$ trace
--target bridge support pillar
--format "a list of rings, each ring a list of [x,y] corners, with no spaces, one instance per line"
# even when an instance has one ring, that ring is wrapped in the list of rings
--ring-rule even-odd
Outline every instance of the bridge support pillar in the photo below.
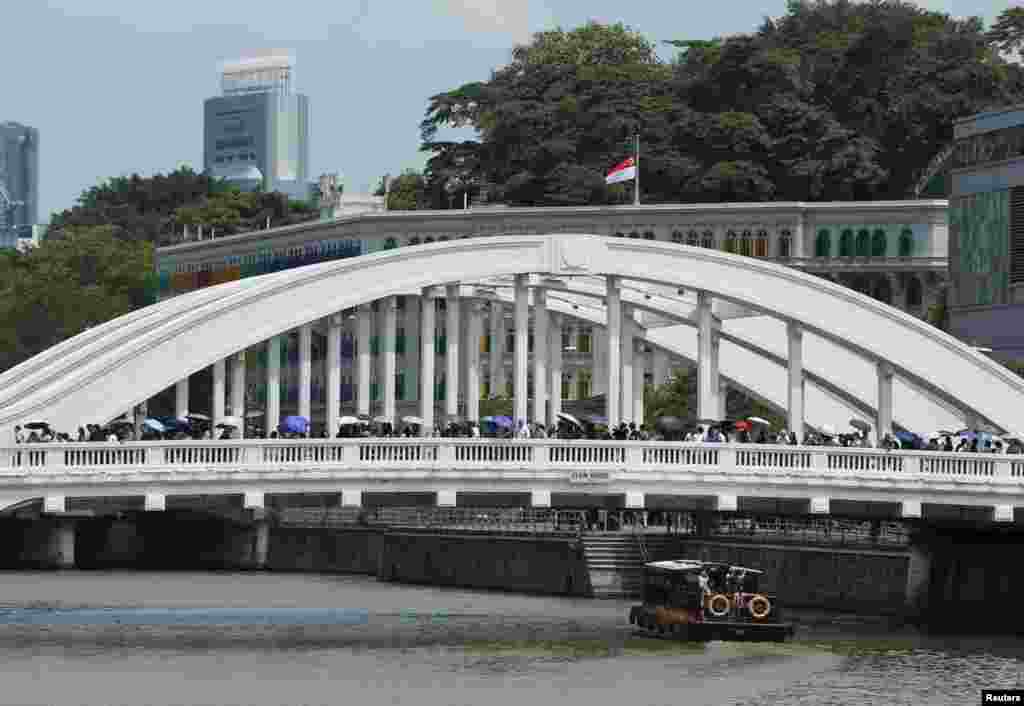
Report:
[[[211,424],[215,424],[221,420],[225,414],[226,361],[226,359],[219,359],[213,365],[213,377],[211,407]]]
[[[727,418],[728,384],[719,378],[717,386],[717,400],[718,414],[717,419],[724,420]]]
[[[272,432],[276,431],[280,421],[280,380],[281,336],[274,336],[267,340],[267,355],[265,425],[264,434],[268,439]]]
[[[483,317],[482,305],[477,301],[471,301],[468,312],[468,340],[466,354],[465,405],[466,403],[465,415],[467,420],[478,422],[480,415],[479,411],[480,393],[480,344],[483,333]]]
[[[531,506],[537,508],[551,508],[551,490],[531,490]]]
[[[534,287],[534,344],[533,351],[534,373],[534,406],[533,417],[535,422],[548,427],[551,422],[546,418],[547,406],[548,363],[547,356],[549,349],[548,339],[549,331],[549,316],[547,306],[546,290],[542,287]]]
[[[436,314],[435,303],[429,287],[423,289],[421,299],[420,334],[420,416],[423,422],[421,430],[421,436],[428,437],[434,432],[435,352],[435,324]]]
[[[394,428],[396,420],[396,386],[397,364],[396,356],[397,332],[397,301],[395,296],[388,296],[384,303],[384,324],[382,352],[384,364],[383,378],[383,415]]]
[[[698,332],[698,419],[709,420],[718,418],[717,387],[716,373],[718,367],[714,359],[717,349],[714,343],[714,336],[712,313],[712,298],[707,292],[701,291],[698,294],[697,314]]]
[[[259,570],[266,569],[269,551],[270,523],[265,517],[260,516],[256,519],[248,532],[248,545],[247,550],[248,556],[244,562],[249,568]],[[259,515],[263,513],[257,511]]]
[[[504,365],[504,356],[506,333],[506,329],[504,317],[504,309],[501,302],[491,302],[489,327],[490,331],[489,376],[489,393],[491,397],[505,397],[506,383]]]
[[[550,318],[550,329],[548,338],[549,350],[549,381],[548,385],[549,413],[550,425],[558,425],[558,415],[561,411],[562,395],[562,378],[563,374],[562,361],[562,315],[551,313]]]
[[[357,314],[357,415],[369,415],[370,407],[370,366],[371,360],[370,353],[371,331],[371,309],[369,303],[358,306]]]
[[[513,359],[514,357],[514,430],[518,432],[520,425],[528,420],[528,400],[527,379],[528,357],[528,298],[527,275],[520,274],[515,276],[514,295],[514,325],[515,329]]]
[[[902,500],[901,507],[901,516],[905,519],[920,519],[922,515],[922,502],[916,499]]]
[[[75,568],[76,522],[71,519],[57,519],[51,531],[47,549],[48,563],[58,570]]]
[[[734,495],[716,495],[716,510],[720,512],[735,512],[738,508],[738,498]]]
[[[812,497],[810,503],[810,510],[811,514],[822,515],[827,515],[830,511],[830,497]]]
[[[644,509],[645,505],[645,494],[642,492],[626,491],[625,505],[627,509]]]
[[[445,291],[446,307],[445,339],[446,343],[445,362],[446,366],[445,375],[445,415],[449,422],[458,416],[458,406],[460,385],[459,376],[460,351],[461,337],[459,288],[457,284],[447,286]]]
[[[450,489],[445,489],[443,490],[438,490],[436,494],[436,505],[439,507],[455,507],[457,503],[457,491]]]
[[[362,495],[363,491],[358,489],[343,489],[341,493],[341,505],[344,507],[362,507]]]
[[[996,522],[1014,522],[1014,506],[1010,505],[997,505],[994,507],[993,520]]]
[[[907,612],[913,615],[922,613],[927,607],[931,574],[932,558],[931,552],[928,547],[916,543],[910,545],[907,568],[907,579],[905,593],[905,605]]]
[[[893,401],[892,391],[893,375],[893,367],[889,362],[879,361],[877,365],[878,394],[876,431],[877,435],[876,443],[880,442],[887,435],[892,433]]]
[[[340,315],[336,314],[329,317],[327,331],[326,394],[326,419],[328,436],[333,438],[337,434],[339,425],[341,401],[340,397],[341,373],[341,342],[342,320]]]
[[[621,367],[620,386],[620,411],[621,419],[626,422],[635,422],[634,415],[634,392],[633,388],[634,380],[634,335],[635,321],[632,307],[623,306],[621,335],[620,342]]]
[[[245,400],[246,378],[246,361],[245,352],[241,351],[232,357],[231,405],[232,414],[238,417],[242,423],[241,427],[236,430],[237,438],[241,439],[245,438]]]
[[[48,514],[58,514],[66,512],[66,500],[65,496],[44,496],[43,513]]]
[[[312,356],[312,326],[307,323],[299,327],[299,352],[298,401],[298,415],[310,420],[311,413]]]
[[[802,348],[803,340],[803,329],[796,322],[787,322],[788,358],[787,413],[787,422],[789,430],[796,435],[799,442],[803,443],[805,419],[804,411],[805,389]]]
[[[244,494],[244,508],[248,510],[261,510],[265,509],[265,495],[263,491],[246,491]]]
[[[187,377],[175,383],[175,417],[185,417],[189,412],[189,378]]]
[[[147,493],[144,498],[144,510],[148,512],[153,511],[164,511],[166,508],[166,499],[165,495],[158,493]]]
[[[619,424],[622,418],[622,412],[620,408],[621,355],[622,312],[620,287],[619,278],[610,275],[607,279],[607,297],[606,301],[607,321],[606,329],[607,339],[607,357],[605,363],[607,367],[607,387],[606,391],[607,409],[606,413],[609,429]]]

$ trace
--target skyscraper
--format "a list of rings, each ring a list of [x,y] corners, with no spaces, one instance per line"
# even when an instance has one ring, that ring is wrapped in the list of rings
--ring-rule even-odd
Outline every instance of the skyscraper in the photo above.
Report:
[[[14,247],[18,237],[29,238],[32,234],[32,226],[38,222],[38,155],[39,135],[38,130],[15,122],[0,122],[0,247]]]
[[[204,168],[210,175],[226,179],[247,190],[258,188],[281,191],[299,199],[308,198],[311,187],[308,178],[309,140],[309,104],[307,96],[291,91],[293,57],[286,51],[272,50],[224,64],[221,71],[222,96],[207,99],[204,104]]]

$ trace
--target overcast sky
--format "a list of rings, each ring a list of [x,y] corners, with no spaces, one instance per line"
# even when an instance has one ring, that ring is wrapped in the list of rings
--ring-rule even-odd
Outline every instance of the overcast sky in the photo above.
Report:
[[[0,60],[0,120],[15,120],[40,129],[41,221],[52,211],[72,206],[81,191],[104,178],[121,174],[167,172],[183,161],[202,169],[202,100],[219,93],[218,62],[262,48],[292,49],[297,60],[293,85],[311,99],[311,179],[324,172],[342,172],[348,192],[366,192],[382,173],[422,167],[418,127],[430,95],[475,80],[487,79],[492,68],[508,61],[512,44],[528,40],[530,33],[560,25],[568,29],[592,19],[608,23],[622,21],[654,40],[707,37],[755,30],[764,16],[782,16],[786,0],[731,0],[719,3],[691,0],[628,2],[617,0],[408,0],[386,3],[375,0],[309,0],[294,3],[224,0],[33,0],[26,2],[11,1],[16,11],[4,10]],[[1006,0],[920,0],[919,5],[958,16],[981,15],[989,25],[1006,6]]]

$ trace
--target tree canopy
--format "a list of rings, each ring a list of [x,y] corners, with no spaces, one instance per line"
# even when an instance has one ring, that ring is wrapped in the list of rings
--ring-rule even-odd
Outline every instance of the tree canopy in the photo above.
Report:
[[[755,32],[722,38],[669,40],[679,52],[672,62],[660,62],[650,41],[626,26],[591,23],[575,29],[543,32],[513,50],[510,64],[493,70],[490,80],[471,83],[431,97],[421,128],[424,150],[431,153],[425,174],[428,184],[456,182],[466,189],[485,181],[502,185],[508,203],[526,205],[561,205],[618,202],[629,198],[631,184],[604,185],[606,171],[631,153],[634,133],[641,139],[641,186],[644,202],[679,202],[906,198],[931,161],[952,140],[954,119],[1024,97],[1024,70],[1000,56],[998,42],[1014,42],[1010,27],[987,35],[979,18],[960,20],[897,0],[790,0],[785,17],[766,20]],[[478,139],[456,142],[436,140],[440,126],[475,128]]]

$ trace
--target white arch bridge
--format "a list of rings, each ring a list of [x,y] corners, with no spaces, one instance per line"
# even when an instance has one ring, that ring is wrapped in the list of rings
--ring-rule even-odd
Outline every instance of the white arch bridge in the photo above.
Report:
[[[237,353],[258,344],[268,347],[266,427],[275,427],[280,415],[280,337],[299,329],[299,413],[308,417],[311,406],[311,337],[322,319],[327,339],[326,402],[328,428],[334,429],[340,413],[340,335],[344,310],[358,310],[358,412],[370,411],[369,303],[383,299],[383,338],[394,341],[398,316],[394,297],[405,297],[406,313],[417,309],[419,412],[429,430],[435,419],[435,307],[429,302],[442,292],[449,302],[467,298],[490,302],[492,314],[504,300],[514,309],[513,385],[515,417],[550,422],[559,410],[562,367],[560,326],[577,318],[605,327],[600,385],[606,390],[609,422],[641,420],[643,377],[636,344],[643,340],[654,347],[656,381],[667,354],[697,361],[700,418],[721,418],[721,381],[748,391],[786,412],[790,429],[844,424],[853,416],[870,418],[878,432],[890,431],[894,422],[920,431],[983,422],[1004,433],[1019,434],[1024,385],[1018,377],[975,350],[909,315],[826,280],[769,262],[685,245],[561,233],[547,236],[508,236],[425,245],[305,267],[220,285],[177,297],[103,324],[54,347],[0,376],[0,431],[9,439],[13,425],[41,418],[66,431],[89,421],[110,420],[173,385],[179,414],[188,411],[188,375],[213,365],[213,417],[224,416],[227,361],[232,371],[232,413],[244,412],[245,367]],[[466,417],[478,417],[481,364],[478,345],[466,345],[465,360],[460,355],[460,335],[450,336],[444,361],[447,390],[443,413],[455,415],[463,388]],[[51,467],[80,475],[93,465],[51,461],[50,451],[37,447],[43,458],[41,466],[7,448],[11,475],[37,474],[43,484]],[[484,307],[472,305],[445,307],[445,329],[477,341],[483,331]],[[395,419],[396,352],[392,345],[382,352],[383,417]],[[1008,470],[994,475],[992,482],[1018,487],[1009,460],[988,461]],[[502,388],[503,365],[490,365],[491,390]],[[527,396],[527,374],[532,361],[534,385],[532,414]],[[165,469],[169,457],[153,451],[152,462]],[[497,344],[490,351],[492,364],[504,353]],[[529,355],[531,308],[535,346]],[[823,451],[799,450],[811,458]]]

